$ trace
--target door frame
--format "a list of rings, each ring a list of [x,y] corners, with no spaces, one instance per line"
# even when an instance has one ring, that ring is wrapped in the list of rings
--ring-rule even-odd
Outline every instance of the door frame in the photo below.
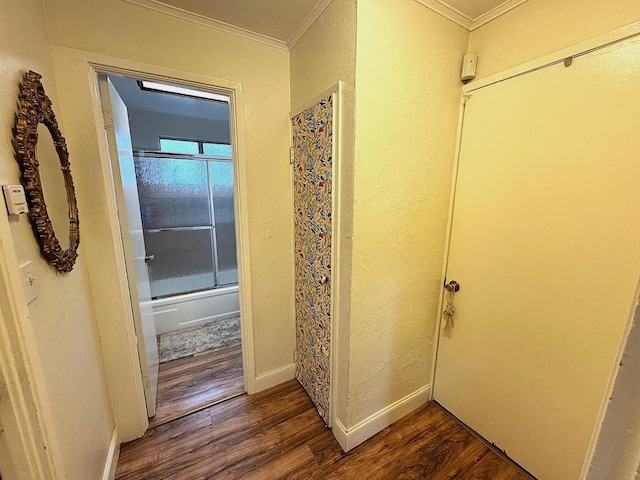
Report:
[[[329,423],[328,428],[336,427],[337,418],[338,386],[339,345],[338,336],[340,331],[339,327],[340,283],[340,262],[341,214],[342,209],[341,200],[341,142],[342,96],[343,82],[339,81],[308,101],[291,109],[289,116],[290,140],[292,137],[291,120],[298,115],[328,96],[332,95],[333,99],[332,154],[332,208],[331,263],[330,290],[331,294],[330,311],[331,321],[330,336],[330,350]],[[294,205],[293,190],[294,184],[294,178],[292,174],[291,183],[292,188],[291,207],[293,213]],[[291,219],[292,231],[295,237],[294,215]],[[295,244],[291,254],[295,258]]]
[[[53,480],[61,480],[66,477],[61,450],[61,443],[55,432],[51,408],[41,361],[29,313],[29,309],[19,273],[19,262],[16,254],[8,215],[0,218],[0,300],[0,391],[2,395],[0,402],[0,429],[6,438],[8,458],[1,458],[6,463],[7,474],[12,473],[21,478],[47,478]]]
[[[104,128],[104,120],[99,90],[98,79],[100,75],[120,75],[137,79],[176,84],[191,88],[228,95],[230,99],[230,139],[233,146],[232,157],[234,172],[234,195],[236,222],[236,236],[238,261],[241,322],[242,355],[245,391],[250,394],[255,393],[255,367],[252,319],[251,285],[246,173],[246,165],[244,157],[244,139],[243,104],[241,83],[184,72],[171,71],[168,75],[165,68],[134,62],[133,69],[130,61],[119,61],[111,57],[109,63],[88,61],[89,77],[96,118],[99,124]],[[117,212],[117,207],[114,181],[116,181],[108,153],[109,149],[106,136],[98,135],[102,166],[110,171],[110,178],[105,178],[104,185],[114,212]],[[133,328],[127,328],[128,341],[136,347],[129,350],[131,363],[139,366],[139,351],[136,338],[137,334]],[[129,308],[136,308],[131,302],[126,269],[121,264],[118,273],[120,283],[126,291],[123,299]],[[110,219],[115,231],[119,234],[124,234],[117,214]],[[118,242],[117,246],[123,257],[130,254],[122,242]],[[139,394],[138,403],[144,402],[144,395]],[[133,325],[133,314],[126,321]],[[142,385],[140,368],[137,368],[141,381],[136,384]],[[143,424],[148,424],[148,419],[144,418]],[[143,410],[146,413],[146,405],[142,404]]]
[[[454,213],[455,213],[455,199],[460,158],[460,150],[463,136],[465,108],[468,98],[473,91],[561,63],[568,57],[578,57],[636,36],[640,35],[640,22],[636,22],[591,38],[500,72],[485,77],[462,86],[461,91],[455,153],[452,169],[452,183],[447,227],[446,232],[442,274],[442,285],[446,281]],[[640,289],[637,298],[630,307],[631,311],[625,329],[611,372],[606,392],[602,400],[597,420],[593,430],[589,447],[583,463],[580,479],[586,478],[592,461],[599,446],[598,442],[602,429],[609,399],[613,393],[615,380],[618,375],[621,359],[630,338],[631,329],[633,325],[635,307],[640,301]],[[436,324],[435,347],[433,351],[431,376],[434,386],[437,378],[437,363],[438,351],[442,333],[445,291],[443,287],[440,293],[439,312]]]

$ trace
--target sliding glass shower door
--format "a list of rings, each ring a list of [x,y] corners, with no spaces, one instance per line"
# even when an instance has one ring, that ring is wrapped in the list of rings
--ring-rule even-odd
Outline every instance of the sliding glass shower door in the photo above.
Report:
[[[210,161],[209,166],[209,173],[212,203],[215,220],[215,260],[217,281],[218,285],[229,285],[238,283],[238,275],[236,250],[233,178],[233,166],[231,162]]]
[[[164,297],[235,284],[238,278],[236,254],[234,206],[233,197],[233,167],[230,159],[200,155],[153,154],[145,152],[136,156],[135,163],[141,213],[152,298]]]

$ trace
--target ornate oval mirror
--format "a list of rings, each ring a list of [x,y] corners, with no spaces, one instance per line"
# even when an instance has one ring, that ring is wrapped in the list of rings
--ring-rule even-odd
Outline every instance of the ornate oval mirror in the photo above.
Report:
[[[79,242],[79,224],[77,204],[70,169],[69,156],[65,140],[60,131],[50,100],[46,94],[40,80],[42,76],[30,70],[25,76],[20,86],[19,106],[14,129],[14,146],[17,159],[20,165],[33,228],[43,254],[58,271],[70,272],[75,264]],[[60,210],[66,193],[67,216],[60,211],[51,211],[56,215],[50,215],[45,199],[42,178],[46,178],[48,183],[59,181],[59,176],[53,172],[52,161],[60,164],[64,186],[52,184],[46,186],[47,198],[51,198],[50,207],[55,206]],[[68,233],[68,247],[64,250],[54,232],[54,223],[59,230]],[[47,174],[43,177],[40,162],[46,162]]]

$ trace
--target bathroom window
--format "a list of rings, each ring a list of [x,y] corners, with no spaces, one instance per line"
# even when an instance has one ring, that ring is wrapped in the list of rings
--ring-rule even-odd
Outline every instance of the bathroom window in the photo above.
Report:
[[[231,158],[232,152],[230,144],[217,143],[192,140],[187,140],[161,137],[159,139],[160,150],[164,152],[187,154],[201,154]]]
[[[153,299],[234,284],[238,282],[233,191],[233,168],[231,160],[212,159],[195,155],[169,158],[160,154],[145,154],[134,157],[146,253],[154,258],[148,264],[151,292]]]

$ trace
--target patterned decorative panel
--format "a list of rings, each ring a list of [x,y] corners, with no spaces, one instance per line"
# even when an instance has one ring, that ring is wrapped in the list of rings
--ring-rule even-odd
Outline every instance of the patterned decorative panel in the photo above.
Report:
[[[306,390],[324,421],[329,425],[330,380],[330,346],[331,318],[330,314],[331,296],[330,284],[331,274],[331,246],[332,232],[331,228],[332,194],[333,99],[330,95],[292,119],[294,158],[294,192],[295,278],[296,344],[295,358],[297,379]]]

